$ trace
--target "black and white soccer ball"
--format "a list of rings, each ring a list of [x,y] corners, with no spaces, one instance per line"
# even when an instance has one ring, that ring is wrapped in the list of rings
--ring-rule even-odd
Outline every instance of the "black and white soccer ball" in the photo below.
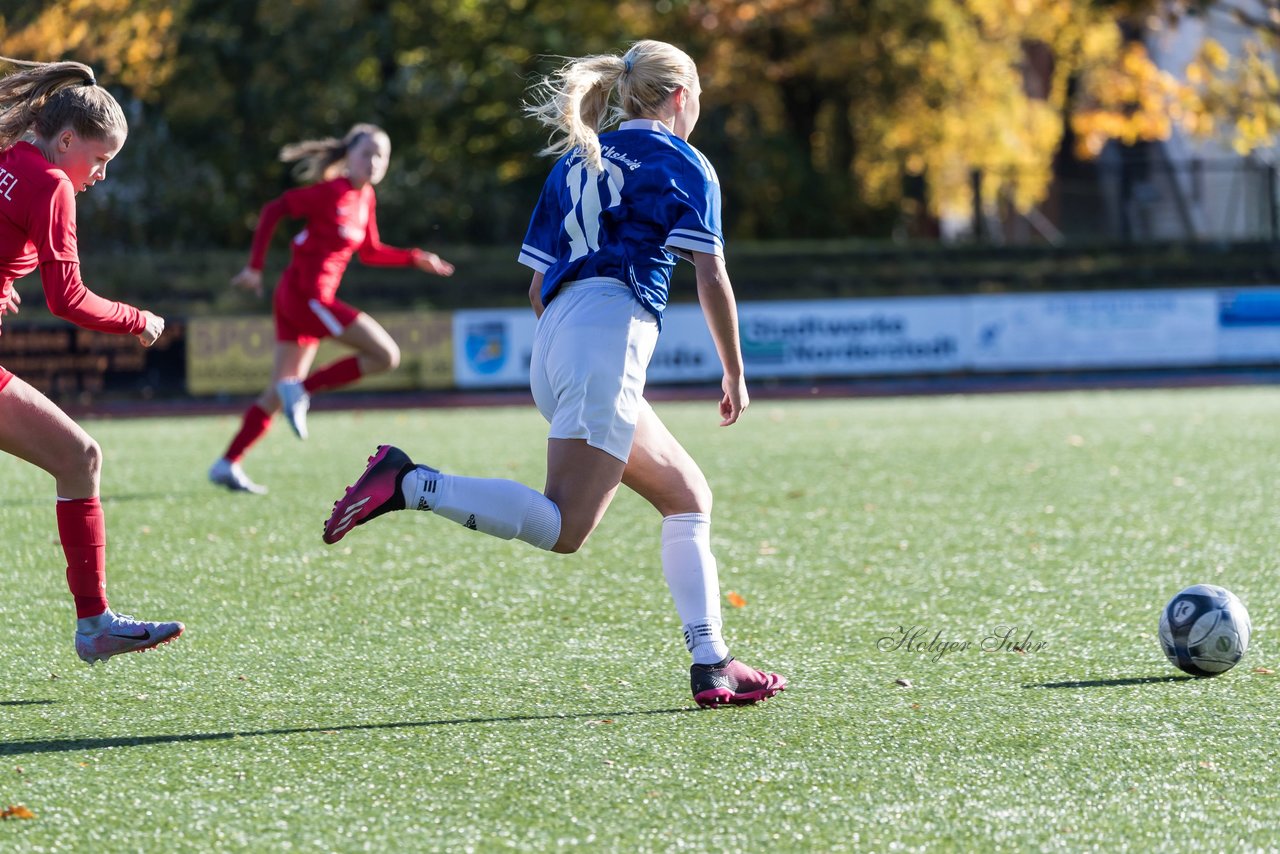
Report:
[[[1224,588],[1215,585],[1197,584],[1180,591],[1168,603],[1161,612],[1158,634],[1162,648],[1170,661],[1181,670],[1198,677],[1212,677],[1225,672],[1237,664],[1248,648],[1251,631],[1251,623],[1247,610],[1239,598]]]

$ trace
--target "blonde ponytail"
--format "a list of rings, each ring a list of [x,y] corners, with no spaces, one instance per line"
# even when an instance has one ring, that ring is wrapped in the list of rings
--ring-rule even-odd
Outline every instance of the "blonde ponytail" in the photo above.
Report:
[[[526,105],[525,112],[553,131],[551,143],[539,153],[558,157],[578,149],[592,172],[600,172],[603,167],[599,135],[601,128],[616,121],[618,110],[610,103],[612,90],[625,70],[624,58],[610,55],[593,55],[570,61],[539,84],[534,102]]]
[[[623,56],[594,55],[572,60],[536,85],[532,102],[525,104],[525,112],[553,131],[552,142],[539,153],[559,157],[576,150],[594,173],[603,169],[599,132],[620,119],[656,117],[663,104],[678,87],[695,88],[697,81],[696,65],[684,52],[665,42],[646,40],[634,44]],[[612,103],[616,88],[618,104]]]

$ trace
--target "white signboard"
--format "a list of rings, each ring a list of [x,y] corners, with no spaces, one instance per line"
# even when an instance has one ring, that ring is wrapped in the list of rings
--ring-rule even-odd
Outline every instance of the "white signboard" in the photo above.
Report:
[[[964,297],[804,301],[747,303],[740,306],[741,337],[748,378],[830,376],[953,371],[964,369],[968,362],[969,305]]]
[[[983,371],[1046,369],[1147,367],[1212,364],[1217,358],[1217,294],[1211,290],[1140,291],[972,296],[972,368]]]
[[[742,346],[748,381],[772,378],[956,371],[965,367],[967,359],[968,306],[964,298],[909,298],[905,299],[742,303],[739,307]],[[462,388],[526,386],[535,322],[529,310],[458,311],[454,316],[454,350],[457,385]],[[663,329],[647,374],[649,384],[716,381],[721,375],[721,364],[699,305],[671,305],[664,314]]]
[[[530,308],[457,311],[453,316],[453,342],[456,385],[461,388],[529,387],[529,365],[536,319]]]
[[[748,380],[796,377],[828,377],[947,372],[1142,368],[1280,363],[1280,287],[991,295],[860,300],[752,302],[739,304],[741,340]],[[528,309],[456,311],[453,321],[455,378],[459,388],[528,387],[528,370],[536,319]],[[649,384],[717,381],[721,375],[720,362],[701,311],[695,303],[669,306],[648,374]]]
[[[699,305],[681,304],[669,306],[664,313],[663,326],[647,374],[648,384],[713,381],[718,382],[722,375],[721,363]]]

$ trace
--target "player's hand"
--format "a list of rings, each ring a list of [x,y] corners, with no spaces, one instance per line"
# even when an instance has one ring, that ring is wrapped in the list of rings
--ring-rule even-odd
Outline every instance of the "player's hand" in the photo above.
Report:
[[[11,285],[6,295],[0,297],[0,325],[2,325],[3,315],[8,312],[16,314],[19,311],[18,306],[21,301],[20,295]]]
[[[443,277],[451,276],[455,269],[452,264],[442,259],[434,253],[417,249],[414,254],[414,266],[421,271],[435,274]]]
[[[11,285],[7,294],[0,298],[0,318],[6,313],[11,313],[15,314],[19,313],[19,306],[21,302],[21,296]]]
[[[231,286],[250,291],[256,296],[261,297],[263,292],[262,281],[262,271],[253,269],[247,266],[231,279]]]
[[[721,426],[728,426],[734,424],[749,405],[749,398],[744,377],[732,378],[726,374],[722,380],[723,395],[720,405],[720,413],[722,417]]]
[[[148,311],[144,310],[141,313],[146,325],[143,331],[137,334],[137,338],[144,347],[149,347],[159,338],[163,331],[165,326],[165,322],[163,318]]]

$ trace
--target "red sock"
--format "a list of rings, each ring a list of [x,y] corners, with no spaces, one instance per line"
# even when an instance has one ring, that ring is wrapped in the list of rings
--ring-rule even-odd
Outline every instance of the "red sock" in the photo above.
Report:
[[[264,436],[269,430],[272,420],[272,415],[255,403],[248,408],[244,414],[241,427],[229,446],[223,457],[232,462],[238,462],[252,445]]]
[[[351,356],[334,362],[319,369],[310,375],[303,383],[303,388],[310,394],[320,391],[339,387],[353,383],[362,376],[357,356]]]
[[[99,499],[94,497],[82,499],[59,500],[56,507],[59,536],[67,562],[66,578],[75,603],[78,618],[91,617],[103,613],[108,606],[105,590],[105,549],[106,545],[105,522]]]

